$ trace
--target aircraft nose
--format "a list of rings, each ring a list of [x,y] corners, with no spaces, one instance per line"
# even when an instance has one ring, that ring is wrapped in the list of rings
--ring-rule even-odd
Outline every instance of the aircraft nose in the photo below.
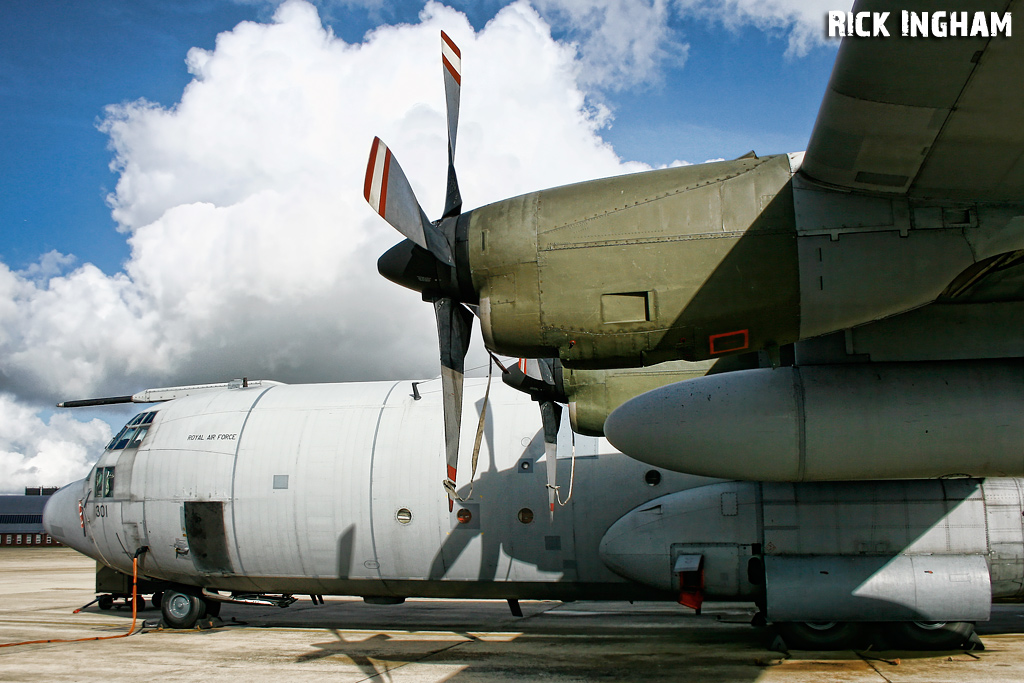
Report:
[[[90,538],[85,535],[79,514],[79,500],[83,497],[85,488],[85,480],[79,480],[60,489],[49,498],[43,510],[43,527],[50,536],[61,543],[89,556],[95,556],[94,546]]]

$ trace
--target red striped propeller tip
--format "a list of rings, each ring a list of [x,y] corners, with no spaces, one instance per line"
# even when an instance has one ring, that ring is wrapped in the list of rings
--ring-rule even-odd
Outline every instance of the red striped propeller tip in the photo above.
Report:
[[[375,137],[370,151],[364,184],[364,198],[378,214],[384,218],[385,214],[387,195],[387,187],[391,155],[390,151],[379,137]]]
[[[446,70],[451,74],[457,84],[461,85],[461,52],[457,46],[443,30],[441,33],[442,41],[442,61]]]

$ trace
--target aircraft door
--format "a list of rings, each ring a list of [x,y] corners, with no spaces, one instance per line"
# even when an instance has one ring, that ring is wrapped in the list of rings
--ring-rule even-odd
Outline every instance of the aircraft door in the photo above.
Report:
[[[129,553],[134,554],[142,546],[149,546],[148,535],[145,522],[145,512],[144,503],[146,495],[144,469],[135,467],[136,460],[142,455],[136,447],[135,449],[121,451],[117,461],[118,473],[127,478],[126,482],[128,486],[125,492],[125,499],[120,503],[121,511],[121,520],[124,531],[124,540]]]
[[[139,545],[129,548],[126,541],[122,513],[122,505],[124,501],[123,490],[128,488],[127,482],[122,484],[120,480],[123,469],[118,467],[119,453],[106,453],[100,460],[94,473],[91,496],[83,511],[98,550],[107,564],[122,570],[130,568],[130,558]]]

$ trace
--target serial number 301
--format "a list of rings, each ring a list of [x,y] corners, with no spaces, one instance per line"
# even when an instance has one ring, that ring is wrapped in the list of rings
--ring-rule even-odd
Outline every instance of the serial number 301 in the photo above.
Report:
[[[94,507],[94,515],[97,517],[107,517],[107,506],[104,504],[95,504]]]

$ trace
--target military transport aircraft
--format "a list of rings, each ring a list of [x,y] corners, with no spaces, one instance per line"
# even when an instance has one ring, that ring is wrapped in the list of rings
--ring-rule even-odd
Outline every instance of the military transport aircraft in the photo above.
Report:
[[[261,382],[146,392],[133,399],[165,401],[137,416],[113,439],[88,477],[56,493],[43,521],[53,536],[121,572],[138,571],[158,588],[166,623],[185,627],[226,601],[288,604],[296,594],[350,594],[388,603],[419,596],[572,599],[669,598],[698,609],[705,598],[752,600],[794,645],[847,646],[880,631],[917,648],[959,646],[997,600],[1024,600],[1024,479],[1024,465],[1019,443],[1023,383],[1024,129],[1024,54],[1010,36],[907,40],[893,37],[844,41],[807,151],[655,171],[541,191],[463,212],[454,163],[462,69],[460,49],[443,34],[442,55],[448,110],[448,195],[441,219],[428,221],[390,149],[374,139],[363,192],[372,207],[407,237],[378,261],[381,274],[420,293],[435,306],[443,369],[439,381],[292,386]],[[506,368],[508,386],[463,379],[465,352],[475,315],[491,352],[537,359]],[[958,0],[944,11],[1019,13],[1023,3]],[[461,432],[462,411],[476,412],[479,438]],[[900,9],[930,12],[931,2],[907,0]],[[572,431],[563,428],[558,403],[568,403]],[[482,466],[457,468],[460,449]],[[879,2],[863,2],[854,11],[888,10]],[[434,483],[445,472],[447,501]],[[575,450],[574,466],[554,468]],[[604,432],[629,458],[598,437]]]
[[[110,442],[87,478],[58,490],[44,508],[44,527],[57,540],[126,575],[136,569],[169,626],[187,629],[228,603],[288,606],[300,595],[355,595],[375,604],[398,604],[408,597],[508,599],[515,613],[519,599],[675,600],[698,610],[705,599],[750,601],[783,633],[789,646],[832,647],[856,645],[878,634],[909,647],[957,647],[971,636],[974,622],[988,619],[992,600],[1020,600],[1024,594],[1023,536],[1024,482],[1017,479],[956,479],[823,483],[728,482],[652,468],[613,450],[605,440],[559,429],[554,448],[546,451],[540,414],[527,396],[502,384],[475,377],[465,381],[464,409],[480,416],[479,472],[462,473],[453,512],[434,482],[445,457],[440,380],[307,385],[255,381],[139,392],[136,402],[162,401],[135,416]],[[560,467],[560,508],[550,516],[544,483],[556,460],[572,460]],[[463,447],[474,448],[475,435],[466,433]]]

